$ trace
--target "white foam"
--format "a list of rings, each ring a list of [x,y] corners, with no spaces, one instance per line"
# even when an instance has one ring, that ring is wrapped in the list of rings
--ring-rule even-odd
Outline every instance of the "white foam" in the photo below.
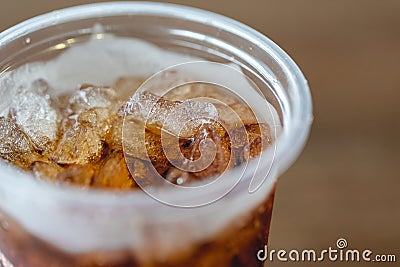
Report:
[[[184,62],[196,60],[196,58],[186,56],[163,50],[149,43],[136,39],[118,37],[120,38],[107,38],[98,40],[94,40],[72,47],[61,54],[57,59],[44,64],[37,65],[36,72],[31,74],[45,76],[50,85],[61,91],[70,90],[78,84],[89,83],[105,85],[109,85],[118,78],[122,76],[136,76],[147,77],[158,71],[170,66]]]

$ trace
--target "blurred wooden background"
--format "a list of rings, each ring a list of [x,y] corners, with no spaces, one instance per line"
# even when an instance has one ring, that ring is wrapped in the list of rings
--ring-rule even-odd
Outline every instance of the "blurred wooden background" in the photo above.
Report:
[[[254,0],[240,1],[221,0],[185,1],[168,1],[189,5],[217,12],[241,21],[264,33],[286,50],[301,67],[309,81],[313,96],[315,120],[310,139],[303,153],[293,167],[281,177],[278,187],[270,239],[270,247],[276,249],[324,249],[335,245],[336,240],[342,237],[347,239],[350,248],[371,249],[374,253],[395,254],[400,262],[400,56],[400,1],[396,0],[280,0],[258,1]],[[1,0],[0,19],[0,30],[36,15],[59,8],[90,2],[83,0],[61,0],[55,1],[21,0],[17,1]],[[273,263],[269,266],[375,266],[371,263],[325,263]],[[398,266],[398,264],[381,263],[376,266]]]

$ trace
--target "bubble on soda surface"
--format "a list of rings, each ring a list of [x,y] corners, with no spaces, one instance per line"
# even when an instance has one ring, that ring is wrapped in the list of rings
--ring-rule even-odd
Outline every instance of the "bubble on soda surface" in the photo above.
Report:
[[[10,118],[0,117],[0,156],[5,159],[10,161],[15,164],[21,167],[27,167],[35,161],[39,159],[40,157],[35,151],[31,142],[29,138],[21,128],[12,120]]]
[[[49,93],[50,89],[46,81],[41,79],[34,81],[27,86],[18,88],[17,94],[14,96],[11,104],[9,116],[13,119],[30,138],[37,150],[42,151],[49,149],[53,145],[57,138],[59,114],[53,103]]]

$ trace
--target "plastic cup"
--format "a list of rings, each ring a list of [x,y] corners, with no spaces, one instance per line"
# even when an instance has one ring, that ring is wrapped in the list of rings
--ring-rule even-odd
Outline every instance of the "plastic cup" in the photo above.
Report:
[[[216,202],[199,207],[185,208],[162,204],[140,191],[117,194],[109,191],[83,190],[62,186],[57,186],[36,180],[1,161],[0,198],[0,263],[6,267],[11,266],[39,267],[44,266],[260,266],[262,262],[257,259],[257,251],[263,248],[267,241],[277,178],[289,167],[299,154],[306,141],[312,120],[311,98],[306,80],[300,70],[289,56],[268,38],[247,26],[231,19],[207,11],[176,5],[145,2],[115,2],[80,6],[52,12],[23,22],[5,31],[0,34],[0,78],[9,72],[27,63],[41,61],[49,61],[70,47],[88,40],[102,26],[100,36],[106,34],[142,39],[164,49],[202,58],[209,61],[236,64],[257,86],[276,110],[283,127],[275,141],[273,162],[248,165],[246,174],[230,192]],[[5,109],[17,89],[4,83],[0,87],[1,95],[0,112]],[[268,174],[255,192],[249,192],[249,184],[253,174],[260,172]],[[201,199],[204,195],[176,194],[173,199]],[[224,192],[224,183],[213,188],[213,193]]]

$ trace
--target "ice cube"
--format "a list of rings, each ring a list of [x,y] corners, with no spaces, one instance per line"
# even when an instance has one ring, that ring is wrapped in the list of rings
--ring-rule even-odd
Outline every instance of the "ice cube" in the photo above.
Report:
[[[153,168],[152,163],[144,160],[138,159],[134,157],[129,156],[126,160],[128,166],[131,174],[135,181],[137,185],[142,186],[146,186],[158,184],[158,178],[157,180],[158,175],[155,169]]]
[[[263,150],[272,145],[272,139],[270,129],[268,125],[264,123],[260,123],[258,124],[250,124],[246,125],[246,130],[248,135],[249,145],[249,154],[250,158],[253,158],[259,156],[262,151]]]
[[[122,153],[111,153],[105,160],[103,164],[102,164],[98,173],[93,180],[93,186],[100,187],[125,188],[130,188],[135,187],[135,183],[130,174],[124,159]]]
[[[113,121],[111,128],[109,132],[106,136],[106,142],[107,144],[110,148],[111,149],[115,151],[121,151],[123,150],[122,145],[122,137],[123,131],[122,133],[124,119],[122,115],[118,114],[116,114]]]
[[[253,110],[250,106],[245,103],[236,103],[230,106],[236,114],[240,117],[241,121],[242,124],[246,125],[251,124],[255,124],[259,123],[259,122]]]
[[[241,126],[249,124],[257,124],[258,122],[256,117],[254,113],[250,107],[243,103],[237,103],[230,106],[225,105],[220,103],[213,103],[218,111],[219,115],[219,121],[226,127],[230,129],[234,129]]]
[[[57,138],[58,124],[58,112],[53,106],[52,101],[48,92],[49,90],[48,84],[43,80],[37,80],[32,82],[28,88],[24,87],[19,89],[16,95],[13,99],[10,109],[10,117],[15,120],[24,132],[29,136],[37,150],[43,151],[51,148]]]
[[[52,156],[53,160],[59,164],[85,164],[96,159],[100,157],[103,148],[103,144],[101,140],[94,130],[87,127],[81,125],[73,126],[74,122],[70,122],[70,127],[64,134],[58,146],[54,152]]]
[[[202,82],[194,82],[179,86],[167,92],[163,97],[168,100],[182,101],[190,99],[202,97],[207,98],[216,99],[227,105],[232,105],[238,102],[238,98],[234,94],[227,90],[221,88],[216,85],[208,83]]]
[[[68,114],[79,114],[84,111],[93,108],[97,107],[113,109],[117,108],[118,103],[115,90],[111,88],[95,86],[93,85],[84,84],[79,86],[78,90],[70,97],[69,102],[67,109]]]
[[[212,103],[207,102],[203,102],[196,100],[185,100],[179,105],[177,107],[166,114],[167,116],[163,122],[163,129],[176,136],[181,137],[193,137],[199,131],[203,124],[209,124],[215,121],[218,121],[219,115],[218,111]]]
[[[7,160],[11,161],[21,167],[27,167],[40,158],[40,157],[35,151],[29,138],[14,121],[8,118],[0,117],[0,156]]]
[[[176,101],[168,101],[154,94],[146,92],[142,92],[133,95],[125,104],[122,109],[122,113],[127,115],[131,118],[134,118],[146,122],[147,119],[147,124],[155,124],[161,127],[162,123],[165,119],[167,114],[173,109],[181,103]]]
[[[162,72],[160,76],[160,74],[153,76],[143,84],[142,90],[150,92],[154,94],[159,95],[165,98],[165,93],[168,92],[175,91],[175,89],[179,87],[181,91],[185,89],[190,91],[190,83],[191,78],[181,73],[174,70],[168,70]],[[173,99],[167,99],[170,100],[175,100]],[[186,89],[186,85],[188,85],[187,87]]]
[[[78,123],[83,126],[93,129],[103,140],[105,137],[112,127],[113,122],[115,114],[110,109],[106,108],[96,107],[97,108],[92,108],[79,114],[78,119]]]
[[[115,81],[111,86],[116,92],[117,94],[117,98],[125,102],[134,94],[139,87],[144,81],[144,79],[137,77],[121,77]]]
[[[268,125],[253,123],[256,119],[251,109],[238,100],[232,101],[231,106],[215,104],[196,99],[180,101],[171,101],[145,91],[144,93],[135,95],[123,108],[126,113],[123,127],[124,139],[124,152],[129,159],[133,158],[142,162],[151,162],[153,168],[167,180],[176,184],[186,184],[192,181],[218,176],[227,170],[243,163],[260,154],[262,149],[271,143]],[[150,180],[142,180],[143,184],[151,184]],[[220,115],[218,110],[222,111],[222,119]],[[244,124],[243,119],[248,124]]]
[[[149,159],[155,170],[162,176],[174,183],[178,183],[178,178],[182,178],[181,182],[187,184],[190,176],[194,179],[209,177],[215,174],[222,173],[227,167],[230,161],[230,144],[224,139],[225,131],[217,124],[205,124],[202,129],[194,137],[188,138],[180,138],[176,140],[177,137],[170,135],[166,138],[162,139],[160,135],[150,131],[145,131],[144,141],[133,140],[128,147],[124,142],[125,153],[130,156],[145,161]],[[215,151],[202,148],[203,142],[210,138],[215,145]],[[138,149],[138,142],[145,142],[145,150]],[[177,171],[170,173],[171,168],[180,169],[180,177],[177,176]],[[125,134],[124,139],[128,137]]]
[[[197,172],[199,177],[203,177],[220,172],[226,168],[230,161],[230,148],[228,143],[222,143],[226,132],[223,126],[217,122],[218,118],[218,112],[212,103],[195,100],[175,101],[166,100],[150,93],[144,93],[132,98],[125,107],[127,114],[124,127],[124,152],[143,161],[148,157],[158,172],[164,176],[171,164],[187,172]],[[136,144],[145,142],[145,150]],[[146,131],[143,137],[144,127]]]
[[[191,160],[195,160],[201,157],[205,157],[207,159],[211,162],[208,167],[202,170],[190,173],[197,179],[202,179],[218,175],[224,172],[232,164],[230,160],[231,156],[230,144],[229,139],[225,138],[226,132],[222,126],[218,123],[212,123],[210,124],[206,124],[202,126],[202,131],[198,132],[196,136],[192,139],[190,143],[182,146],[182,150],[183,154],[187,159]],[[210,161],[210,156],[208,156],[206,150],[204,154],[201,154],[201,146],[205,139],[211,140],[215,146],[215,152]]]
[[[57,180],[60,181],[81,186],[86,187],[90,186],[92,182],[94,176],[96,172],[95,166],[92,164],[87,164],[85,165],[71,165],[67,167],[61,172],[57,175]]]
[[[34,163],[30,166],[30,167],[35,177],[39,179],[51,181],[56,182],[59,174],[63,169],[62,167],[53,162],[38,161]]]
[[[207,100],[215,106],[219,114],[219,119],[225,126],[234,128],[244,124],[252,124],[257,123],[257,119],[251,107],[243,101],[240,97],[226,89],[217,86],[217,85],[200,82],[189,84],[175,88],[164,95],[163,98],[168,100],[181,101],[192,99],[201,98]]]
[[[83,165],[76,165],[74,164],[65,166],[61,166],[53,162],[47,161],[38,161],[33,163],[30,167],[35,177],[42,180],[50,181],[56,183],[60,183],[60,182],[72,184],[80,186],[85,187],[91,186],[99,167],[98,163],[87,164]]]
[[[193,137],[201,125],[208,122],[218,120],[218,111],[212,103],[197,100],[173,101],[166,100],[156,95],[146,92],[136,94],[124,105],[124,110],[129,116],[145,122],[147,128],[161,131],[161,130],[178,137]]]
[[[262,150],[266,148],[272,144],[272,141],[269,128],[267,124],[259,123],[254,124],[248,124],[240,126],[223,134],[222,130],[218,131],[216,126],[211,124],[207,129],[207,134],[199,137],[189,144],[181,145],[181,149],[185,156],[188,159],[200,157],[199,144],[204,137],[211,138],[216,145],[217,150],[214,158],[211,164],[206,169],[191,173],[191,177],[198,179],[203,179],[220,175],[225,171],[248,161],[252,158],[259,156]]]
[[[147,154],[153,166],[161,176],[170,166],[171,165],[168,158],[166,156],[164,152],[169,150],[168,147],[170,144],[166,143],[162,143],[161,136],[150,131],[146,131],[145,136],[145,143]],[[170,157],[175,158],[177,157],[175,157],[170,155]]]
[[[53,160],[59,164],[84,164],[98,160],[102,153],[107,135],[112,127],[113,117],[113,112],[106,108],[91,108],[90,110],[84,111],[78,115],[71,115],[68,119],[64,120],[63,125],[64,132],[60,142],[52,155]]]
[[[142,121],[135,121],[125,120],[123,132],[124,130],[123,140],[124,152],[126,156],[139,159],[145,161],[150,161],[155,169],[161,174],[167,170],[170,165],[168,160],[165,155],[163,146],[167,148],[168,144],[162,144],[160,135],[148,130],[144,131],[144,128],[138,129],[145,126]]]

